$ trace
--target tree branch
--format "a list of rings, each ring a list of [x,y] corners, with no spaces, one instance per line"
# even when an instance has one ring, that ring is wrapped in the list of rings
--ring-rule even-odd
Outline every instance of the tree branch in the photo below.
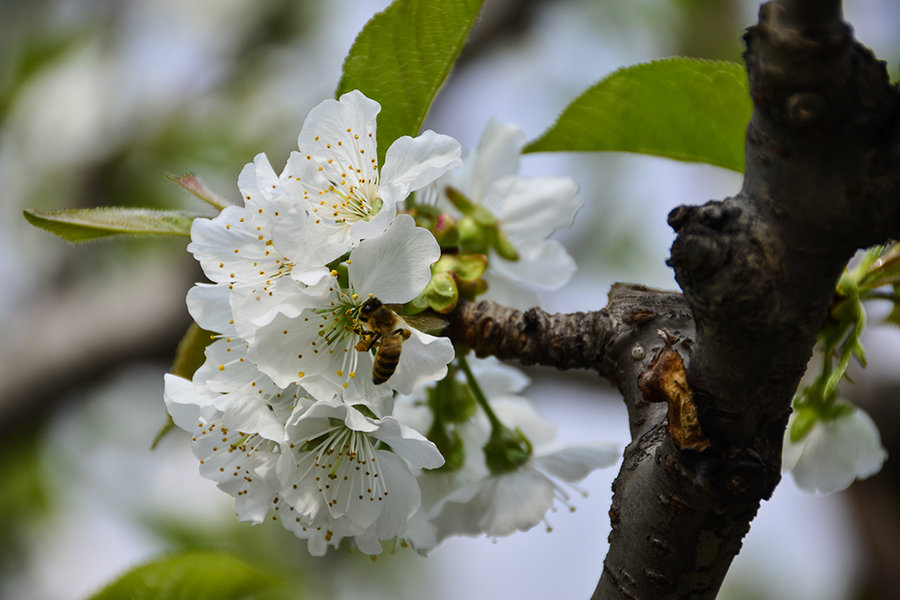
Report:
[[[687,369],[687,379],[702,431],[712,445],[702,452],[678,447],[671,437],[654,428],[652,440],[637,440],[647,449],[629,454],[614,486],[612,544],[594,598],[714,598],[762,499],[769,498],[779,480],[783,436],[793,394],[802,375],[844,265],[856,249],[886,240],[900,229],[895,117],[899,95],[890,85],[883,64],[851,39],[849,27],[841,21],[840,2],[785,0],[763,5],[758,25],[748,31],[746,58],[754,109],[747,135],[746,175],[739,195],[697,207],[678,207],[668,220],[678,234],[669,259],[695,320],[697,338]],[[621,506],[632,519],[628,523],[615,507]]]
[[[836,0],[776,0],[761,7],[758,24],[748,30],[746,60],[754,109],[747,131],[745,179],[741,191],[733,198],[673,209],[668,221],[677,233],[669,261],[685,296],[633,286],[613,286],[608,307],[598,312],[551,316],[534,308],[523,313],[487,303],[462,304],[452,315],[448,336],[482,354],[558,367],[591,369],[616,381],[628,407],[632,439],[612,490],[610,549],[593,598],[714,598],[762,499],[769,498],[780,479],[782,440],[794,392],[804,372],[842,270],[856,249],[883,242],[900,232],[900,137],[896,118],[900,97],[889,81],[883,64],[853,39]]]

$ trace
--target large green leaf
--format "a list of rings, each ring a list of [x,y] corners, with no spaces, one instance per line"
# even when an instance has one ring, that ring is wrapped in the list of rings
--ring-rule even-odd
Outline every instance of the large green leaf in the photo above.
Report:
[[[744,67],[736,63],[680,58],[670,58],[620,69],[591,87],[569,105],[550,129],[526,147],[525,152],[552,151],[621,151],[657,155],[680,160],[703,162],[742,172],[744,168],[744,136],[752,109]]]
[[[72,242],[80,242],[108,236],[127,234],[138,235],[166,235],[189,236],[191,225],[195,216],[180,211],[114,207],[102,207],[85,209],[69,209],[46,211],[27,209],[23,211],[26,220],[33,225],[46,230]]]
[[[227,554],[194,551],[169,557],[134,568],[90,598],[90,600],[120,600],[126,598],[130,600],[250,600],[281,584],[277,578],[262,572]]]
[[[461,50],[482,5],[482,0],[395,0],[382,12],[375,15],[359,33],[344,62],[342,76],[337,89],[337,97],[356,88],[382,105],[377,128],[379,160],[382,165],[387,147],[398,137],[418,134],[430,106]]]

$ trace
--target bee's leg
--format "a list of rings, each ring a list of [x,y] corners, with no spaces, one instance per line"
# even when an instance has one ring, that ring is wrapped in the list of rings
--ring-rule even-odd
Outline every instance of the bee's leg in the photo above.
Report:
[[[361,329],[356,332],[360,335],[360,341],[355,346],[356,351],[365,352],[370,350],[377,340],[379,336],[377,336],[374,332]]]
[[[397,335],[401,336],[404,340],[407,340],[411,335],[411,331],[407,329],[403,328],[399,328],[393,332],[393,335]]]

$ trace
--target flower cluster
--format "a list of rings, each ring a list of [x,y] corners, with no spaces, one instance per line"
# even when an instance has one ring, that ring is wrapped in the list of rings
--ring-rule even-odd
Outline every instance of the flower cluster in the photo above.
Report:
[[[349,538],[364,553],[380,554],[384,540],[406,540],[423,552],[450,534],[504,535],[536,525],[556,501],[569,502],[560,481],[573,482],[616,460],[617,452],[604,446],[544,451],[548,428],[518,395],[525,376],[491,369],[477,376],[447,338],[431,335],[459,300],[504,287],[503,281],[561,286],[573,272],[572,262],[561,246],[545,237],[570,221],[578,207],[574,183],[562,178],[517,178],[517,159],[525,138],[513,127],[491,123],[476,154],[462,165],[460,145],[452,138],[429,131],[394,141],[380,166],[375,134],[379,105],[356,90],[312,109],[299,134],[298,147],[279,176],[262,153],[238,177],[244,205],[227,206],[216,218],[195,220],[189,248],[212,283],[198,283],[187,295],[188,310],[199,326],[213,333],[203,364],[189,380],[170,374],[165,377],[165,401],[175,424],[190,433],[202,474],[235,498],[235,511],[241,519],[257,523],[272,515],[303,540],[315,556]]]

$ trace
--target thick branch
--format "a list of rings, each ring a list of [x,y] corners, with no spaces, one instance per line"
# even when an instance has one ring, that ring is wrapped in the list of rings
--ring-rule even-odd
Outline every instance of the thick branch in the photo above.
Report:
[[[591,368],[616,381],[628,406],[633,439],[613,488],[610,548],[594,598],[714,598],[762,499],[769,497],[780,479],[781,446],[791,400],[828,309],[837,279],[854,250],[900,235],[900,136],[896,116],[900,100],[881,63],[852,39],[837,0],[777,0],[761,7],[759,24],[748,31],[746,59],[754,110],[747,132],[745,181],[739,195],[672,211],[669,221],[678,234],[669,259],[685,298],[621,285],[612,290],[608,307],[600,312],[551,316],[534,309],[521,313],[486,304],[464,304],[452,316],[450,336],[484,354],[564,368]],[[645,403],[636,381],[663,343],[655,334],[660,326],[676,330],[671,346],[687,366],[683,405],[696,412],[702,443],[689,447],[673,435],[665,405]],[[669,306],[670,310],[642,309],[642,302]],[[662,388],[670,374],[655,378]]]
[[[647,447],[643,453],[631,452],[614,486],[613,507],[622,506],[634,520],[625,528],[616,524],[624,517],[614,509],[611,548],[594,598],[714,598],[761,499],[768,498],[779,480],[781,447],[792,396],[803,373],[842,268],[857,248],[884,241],[900,232],[900,191],[895,116],[899,103],[896,89],[890,86],[883,64],[851,39],[849,27],[840,21],[840,4],[832,0],[781,0],[762,6],[759,24],[748,32],[746,57],[754,110],[747,134],[746,175],[739,195],[697,207],[678,207],[669,218],[678,235],[669,258],[696,322],[696,339],[687,369],[688,381],[704,433],[712,446],[700,452],[680,448],[658,427],[636,442]],[[669,491],[658,495],[660,484]]]
[[[604,348],[612,335],[615,325],[605,310],[589,313],[557,314],[550,315],[537,308],[531,308],[524,312],[498,305],[490,301],[472,302],[463,301],[450,316],[450,324],[445,334],[456,342],[472,348],[478,356],[495,356],[502,359],[514,359],[526,365],[537,364],[563,369],[582,368],[599,370],[603,362]]]
[[[623,339],[635,341],[634,333],[650,322],[656,322],[660,318],[671,318],[673,301],[684,311],[681,295],[647,288],[639,285],[616,284],[609,293],[609,307],[595,312],[579,312],[568,314],[549,314],[537,308],[521,311],[502,306],[490,301],[472,302],[462,301],[448,317],[450,322],[445,334],[456,343],[472,348],[477,356],[494,356],[502,359],[515,360],[525,365],[537,364],[564,370],[576,368],[594,370],[599,374],[615,379],[621,370],[617,362],[619,345]]]

